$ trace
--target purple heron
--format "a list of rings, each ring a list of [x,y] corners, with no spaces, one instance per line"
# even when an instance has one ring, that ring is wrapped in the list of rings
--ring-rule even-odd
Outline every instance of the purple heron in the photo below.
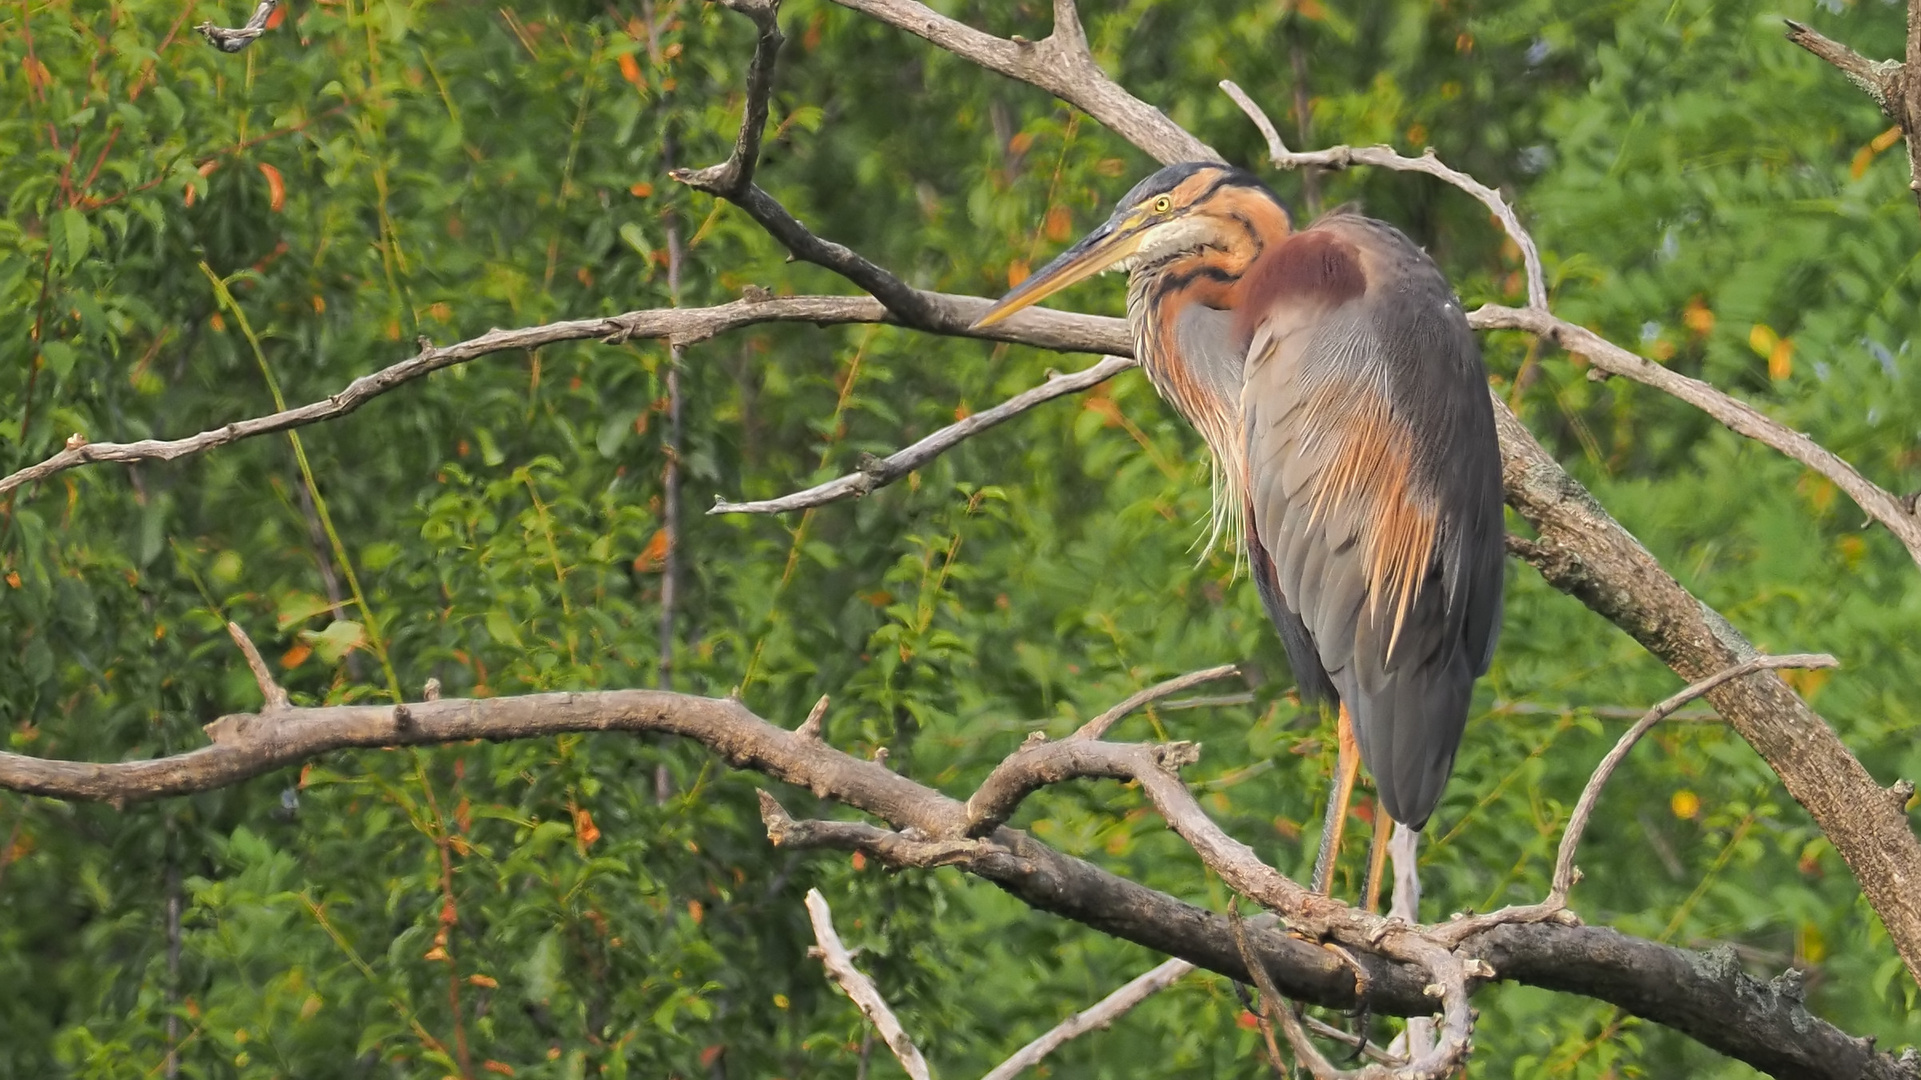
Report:
[[[1461,305],[1435,263],[1395,227],[1355,213],[1335,212],[1296,232],[1279,197],[1246,170],[1190,162],[1161,169],[1126,194],[1109,220],[999,300],[977,323],[990,324],[1105,269],[1128,271],[1127,313],[1139,363],[1158,392],[1192,423],[1212,451],[1215,468],[1214,528],[1241,532],[1260,597],[1278,631],[1304,701],[1339,702],[1340,759],[1315,873],[1314,888],[1325,893],[1357,767],[1365,762],[1387,815],[1408,828],[1421,829],[1439,802],[1463,733],[1474,681],[1489,667],[1501,616],[1504,543],[1500,459],[1484,366]],[[1384,827],[1378,827],[1368,893],[1379,875]]]

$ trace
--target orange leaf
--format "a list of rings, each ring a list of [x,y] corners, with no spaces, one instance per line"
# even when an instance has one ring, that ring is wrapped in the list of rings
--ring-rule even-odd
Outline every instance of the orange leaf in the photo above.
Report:
[[[1051,241],[1064,241],[1070,236],[1072,229],[1072,217],[1070,212],[1065,206],[1055,206],[1047,212],[1044,227],[1044,235]]]
[[[286,8],[283,4],[271,12],[265,24],[265,28],[269,30],[276,29],[283,24],[286,14]]]
[[[470,975],[467,980],[470,984],[479,987],[490,988],[497,988],[499,984],[493,977],[483,974],[476,973]]]
[[[702,904],[697,900],[692,900],[688,902],[687,908],[690,918],[697,924],[701,923],[704,917],[704,909]]]
[[[1672,796],[1670,802],[1671,810],[1676,817],[1686,820],[1696,819],[1701,810],[1701,801],[1698,795],[1689,790],[1683,789]]]
[[[1009,288],[1016,287],[1028,278],[1031,274],[1030,266],[1026,260],[1018,259],[1010,263],[1007,275]]]
[[[643,77],[637,63],[631,54],[622,53],[618,58],[618,64],[623,77],[638,88],[644,86]]]
[[[592,819],[588,810],[584,808],[576,808],[573,815],[574,821],[574,828],[577,839],[583,848],[590,846],[600,838],[601,834]]]
[[[1703,336],[1711,332],[1715,324],[1715,316],[1698,294],[1689,301],[1684,310],[1682,322],[1694,333]]]
[[[291,670],[297,667],[312,654],[312,646],[304,640],[299,640],[280,658],[283,669]]]
[[[1770,379],[1778,381],[1790,378],[1793,368],[1792,361],[1793,343],[1791,338],[1781,338],[1775,345],[1768,357],[1768,370]]]
[[[665,529],[657,531],[640,554],[634,559],[633,570],[637,573],[650,573],[662,571],[671,540]]]
[[[653,185],[648,182],[643,181],[636,183],[630,187],[630,194],[639,198],[646,198],[652,195],[654,190]]]
[[[514,1076],[516,1071],[510,1066],[497,1060],[489,1059],[484,1061],[482,1067],[486,1071],[506,1076]]]
[[[972,413],[970,408],[963,402],[956,407],[954,414],[956,422],[967,419]]]
[[[867,861],[863,852],[855,851],[852,856],[851,861],[853,867],[856,872],[864,871]]]

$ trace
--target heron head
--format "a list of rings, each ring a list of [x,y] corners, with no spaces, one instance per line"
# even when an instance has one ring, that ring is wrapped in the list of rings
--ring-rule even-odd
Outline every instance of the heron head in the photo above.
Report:
[[[1073,284],[1106,270],[1135,271],[1211,247],[1226,248],[1257,225],[1246,211],[1245,199],[1254,198],[1264,204],[1260,217],[1271,221],[1278,211],[1279,228],[1285,233],[1287,217],[1275,196],[1251,172],[1213,163],[1183,163],[1165,167],[1144,179],[1121,199],[1111,218],[1005,295],[975,322],[976,328],[991,325]]]

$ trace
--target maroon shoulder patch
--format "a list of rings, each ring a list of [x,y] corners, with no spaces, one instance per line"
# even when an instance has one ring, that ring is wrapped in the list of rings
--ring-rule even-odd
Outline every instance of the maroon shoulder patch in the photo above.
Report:
[[[1295,234],[1263,255],[1248,271],[1239,309],[1243,332],[1250,332],[1275,304],[1291,301],[1315,301],[1332,306],[1360,297],[1368,284],[1358,251],[1350,241],[1330,231],[1310,230]]]

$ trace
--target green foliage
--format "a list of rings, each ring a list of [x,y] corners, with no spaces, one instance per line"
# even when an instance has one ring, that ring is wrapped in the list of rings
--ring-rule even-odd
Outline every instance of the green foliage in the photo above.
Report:
[[[854,1070],[865,1027],[810,959],[800,895],[821,886],[851,944],[945,1075],[977,1071],[1155,960],[947,872],[896,875],[766,845],[749,777],[667,741],[583,735],[551,741],[344,754],[218,792],[122,810],[0,798],[0,1077],[158,1075],[172,1041],[182,1075],[795,1076]],[[732,141],[752,27],[716,6],[300,4],[244,54],[218,54],[184,28],[245,15],[136,0],[102,7],[52,0],[1,22],[0,469],[39,461],[67,440],[186,435],[289,402],[315,401],[430,339],[669,304],[668,230],[687,244],[682,303],[725,302],[750,283],[797,293],[847,288],[784,254],[741,214],[679,190],[665,168],[720,159]],[[830,738],[959,794],[1033,729],[1058,734],[1161,676],[1235,659],[1256,672],[1253,704],[1151,712],[1122,735],[1168,732],[1207,744],[1192,778],[1223,823],[1290,872],[1306,868],[1332,752],[1328,727],[1292,704],[1279,646],[1230,556],[1191,551],[1206,511],[1202,444],[1136,375],[1013,421],[870,499],[780,520],[699,517],[709,494],[768,496],[826,478],[1037,382],[1062,357],[873,328],[763,327],[687,352],[684,577],[673,659],[679,689],[741,693],[762,715],[796,718],[828,692]],[[641,343],[553,347],[454,367],[300,435],[312,482],[281,435],[170,463],[81,468],[17,493],[0,515],[0,729],[15,752],[112,761],[200,746],[199,723],[258,705],[223,623],[244,623],[300,702],[378,701],[437,677],[451,696],[656,684],[667,353]],[[1893,491],[1921,487],[1913,331],[1921,241],[1899,148],[1876,155],[1882,120],[1844,79],[1784,43],[1775,14],[1703,1],[1257,4],[1089,1],[1089,35],[1110,72],[1235,160],[1257,161],[1257,135],[1213,84],[1234,77],[1294,135],[1289,45],[1305,49],[1315,106],[1312,142],[1433,143],[1448,161],[1515,191],[1545,250],[1558,310],[1807,429]],[[1581,360],[1491,336],[1489,367],[1520,413],[1684,581],[1770,650],[1832,650],[1844,669],[1799,684],[1879,777],[1915,776],[1915,567],[1825,482],[1644,387],[1587,380]],[[991,295],[1095,222],[1149,162],[1061,105],[821,0],[794,0],[760,182],[807,222],[924,286]],[[1734,942],[1757,973],[1805,967],[1815,1010],[1888,1042],[1916,1039],[1912,988],[1845,868],[1756,755],[1720,725],[1674,723],[1647,740],[1609,789],[1582,853],[1584,917],[1679,943]],[[1516,566],[1502,646],[1426,849],[1430,915],[1538,897],[1572,799],[1623,722],[1604,706],[1644,707],[1676,681],[1621,634]],[[1588,1002],[1512,986],[1482,994],[1478,1075],[1747,1075],[1683,1038]],[[1265,1069],[1225,982],[1197,976],[1058,1056],[1061,1075],[1259,1076]],[[1228,898],[1131,791],[1089,782],[1034,798],[1019,822],[1064,849],[1215,909]],[[1424,177],[1358,173],[1322,177],[1328,203],[1356,199],[1429,245],[1471,304],[1519,298],[1518,263],[1476,203]],[[1899,52],[1902,11],[1873,0],[1829,0],[1822,25],[1873,56]],[[1045,34],[1046,3],[943,5],[995,33]],[[1086,309],[1119,312],[1114,282],[1073,295]]]

